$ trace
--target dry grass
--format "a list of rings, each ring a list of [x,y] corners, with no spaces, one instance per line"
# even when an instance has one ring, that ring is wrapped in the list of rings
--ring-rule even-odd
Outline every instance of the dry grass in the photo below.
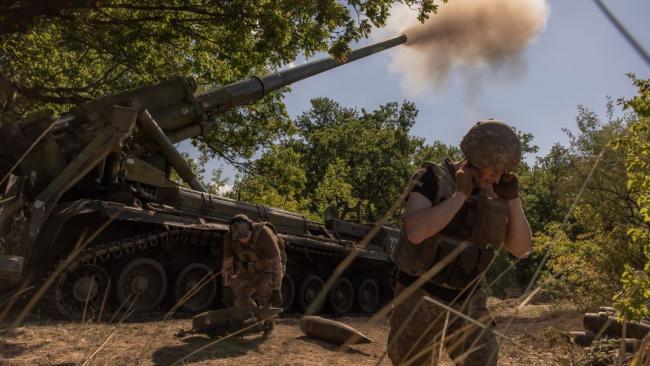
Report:
[[[218,343],[206,337],[194,336],[183,339],[174,339],[173,334],[180,329],[189,327],[189,320],[164,320],[155,322],[120,324],[44,323],[27,323],[10,336],[0,340],[0,365],[74,365],[78,364],[109,365],[137,364],[148,365],[167,365],[182,361],[183,364],[212,365],[238,364],[277,365],[312,365],[335,364],[374,365],[384,353],[389,329],[385,316],[390,308],[386,307],[372,318],[352,318],[345,321],[376,340],[374,344],[342,348],[307,338],[300,334],[294,317],[281,320],[271,337],[249,336],[243,339],[226,339]],[[582,314],[575,310],[559,310],[547,305],[532,305],[527,303],[544,285],[538,285],[533,291],[533,278],[523,298],[500,307],[494,314],[503,321],[497,330],[505,334],[501,337],[512,341],[500,341],[499,365],[539,364],[550,365],[570,365],[580,351],[566,341],[560,332],[581,328]],[[334,280],[353,260],[358,251],[353,251],[336,269],[318,296],[322,298]],[[410,185],[386,214],[385,218],[399,205],[412,186]],[[380,221],[359,244],[367,243],[380,226]],[[539,274],[545,256],[538,268],[534,278]],[[438,271],[437,266],[431,270],[431,277]],[[378,364],[390,364],[386,358]],[[20,316],[15,319],[15,324],[21,321]],[[156,343],[149,346],[149,342],[155,339]],[[443,360],[441,364],[448,364],[448,360]],[[398,298],[393,301],[399,303],[402,299]],[[29,306],[23,312],[29,311]]]
[[[134,322],[122,324],[84,324],[69,322],[31,321],[18,328],[13,336],[3,336],[0,342],[0,365],[82,365],[93,352],[97,351],[89,365],[134,365],[153,329],[157,332],[157,340],[145,353],[138,365],[170,365],[192,352],[214,341],[204,336],[190,336],[183,339],[174,338],[173,334],[183,328],[187,329],[190,325],[189,319],[174,319],[166,321],[146,322]],[[207,348],[184,362],[193,365],[374,365],[385,350],[389,328],[388,320],[384,320],[373,326],[368,326],[366,316],[340,319],[367,334],[376,341],[372,344],[351,346],[342,350],[335,346],[303,336],[298,327],[296,318],[280,319],[273,333],[266,340],[260,335],[249,335],[241,339],[229,339]],[[569,365],[572,353],[581,352],[566,342],[560,332],[581,328],[582,315],[579,311],[565,308],[559,310],[550,305],[527,305],[515,317],[509,329],[497,327],[529,351],[524,351],[507,342],[500,342],[499,365]],[[498,322],[512,316],[510,305],[494,312]],[[497,308],[504,303],[491,299],[491,304]],[[386,358],[379,364],[388,366],[391,362]],[[448,365],[448,359],[443,359],[442,365]]]

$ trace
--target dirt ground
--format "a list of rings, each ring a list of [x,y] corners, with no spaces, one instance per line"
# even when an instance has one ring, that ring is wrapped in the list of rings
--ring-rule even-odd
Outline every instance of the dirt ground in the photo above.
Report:
[[[13,334],[0,336],[0,365],[174,365],[345,365],[385,365],[391,365],[387,357],[380,360],[385,350],[389,327],[387,319],[374,327],[366,326],[367,317],[349,317],[337,319],[357,328],[374,339],[375,343],[353,346],[344,350],[324,342],[308,338],[298,329],[298,317],[287,317],[278,320],[272,334],[266,340],[260,335],[249,335],[241,339],[230,339],[217,342],[204,336],[189,336],[181,339],[173,336],[178,330],[190,327],[190,319],[176,319],[167,321],[135,322],[116,324],[88,324],[34,320],[15,330]],[[514,343],[500,339],[499,365],[570,365],[572,359],[576,359],[581,350],[567,343],[560,332],[581,329],[582,312],[566,307],[547,305],[528,305],[516,314],[513,310],[511,303],[489,299],[500,330],[510,337]],[[183,357],[203,347],[204,349],[185,359]]]

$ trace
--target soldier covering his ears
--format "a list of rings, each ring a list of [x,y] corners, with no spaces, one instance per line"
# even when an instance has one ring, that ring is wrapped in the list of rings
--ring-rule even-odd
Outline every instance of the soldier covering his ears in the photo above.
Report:
[[[226,235],[224,241],[222,269],[223,291],[223,300],[226,305],[240,307],[258,306],[264,308],[271,306],[282,307],[281,284],[285,269],[286,259],[282,241],[269,223],[258,223],[254,222],[244,215],[235,215],[230,222],[230,229]],[[271,320],[265,324],[265,332],[271,331],[273,325]],[[257,298],[258,304],[251,298],[254,293]]]
[[[389,357],[395,365],[411,361],[416,365],[430,364],[439,348],[438,342],[444,333],[444,349],[458,365],[497,365],[498,346],[493,332],[478,327],[428,300],[429,298],[446,304],[485,324],[489,328],[495,324],[486,306],[486,296],[481,287],[483,275],[495,256],[495,249],[502,247],[518,258],[526,257],[531,251],[531,231],[518,196],[518,181],[515,173],[521,157],[521,142],[511,127],[500,121],[488,120],[476,123],[463,138],[460,147],[466,159],[459,162],[446,161],[440,164],[424,163],[418,183],[408,197],[401,237],[393,254],[393,259],[399,270],[395,292],[396,296],[462,244],[468,246],[422,286],[394,308],[391,320],[391,330],[389,336]]]

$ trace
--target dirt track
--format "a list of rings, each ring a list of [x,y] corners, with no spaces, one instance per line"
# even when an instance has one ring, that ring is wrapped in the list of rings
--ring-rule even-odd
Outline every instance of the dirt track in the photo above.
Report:
[[[77,365],[89,360],[91,365],[171,365],[190,353],[215,341],[203,336],[189,336],[180,340],[172,335],[182,328],[188,328],[190,320],[171,320],[164,322],[136,322],[125,324],[88,324],[42,321],[33,321],[20,328],[11,336],[2,336],[0,343],[0,365]],[[374,344],[357,345],[343,351],[332,345],[303,336],[297,325],[297,318],[280,319],[270,337],[263,339],[261,335],[248,335],[243,340],[229,339],[210,346],[179,364],[202,365],[375,365],[384,352],[389,328],[387,320],[374,327],[369,327],[365,324],[367,317],[339,319],[361,330],[375,340]],[[570,365],[571,353],[580,353],[579,349],[569,345],[561,335],[560,331],[581,329],[581,313],[574,310],[558,310],[550,305],[529,305],[513,318],[511,327],[506,327],[513,312],[509,306],[494,312],[500,329],[513,339],[523,350],[506,341],[500,341],[501,348],[499,365]],[[390,361],[386,358],[379,364],[388,366]],[[145,350],[145,343],[153,336],[151,344]]]

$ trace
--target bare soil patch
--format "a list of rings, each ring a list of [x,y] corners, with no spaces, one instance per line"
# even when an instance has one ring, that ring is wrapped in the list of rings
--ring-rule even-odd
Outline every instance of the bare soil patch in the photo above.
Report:
[[[342,350],[333,345],[306,337],[299,330],[297,316],[277,320],[275,329],[269,337],[265,338],[261,335],[249,335],[241,339],[229,339],[218,342],[205,336],[190,336],[180,339],[173,336],[178,330],[190,328],[190,319],[175,319],[167,321],[134,322],[121,324],[87,324],[41,320],[32,320],[16,330],[12,335],[2,335],[0,339],[0,365],[79,365],[85,362],[90,365],[171,365],[175,363],[193,365],[376,365],[385,351],[389,326],[388,319],[375,326],[367,326],[368,317],[347,317],[338,319],[360,330],[375,340],[372,344],[358,345]],[[560,332],[581,329],[582,311],[551,305],[527,305],[518,312],[513,309],[514,302],[490,300],[500,330],[509,336],[516,344],[500,339],[499,365],[568,365],[582,353],[581,349],[568,343]],[[187,355],[202,347],[206,348],[189,358],[181,360]],[[391,365],[386,356],[379,365]]]

